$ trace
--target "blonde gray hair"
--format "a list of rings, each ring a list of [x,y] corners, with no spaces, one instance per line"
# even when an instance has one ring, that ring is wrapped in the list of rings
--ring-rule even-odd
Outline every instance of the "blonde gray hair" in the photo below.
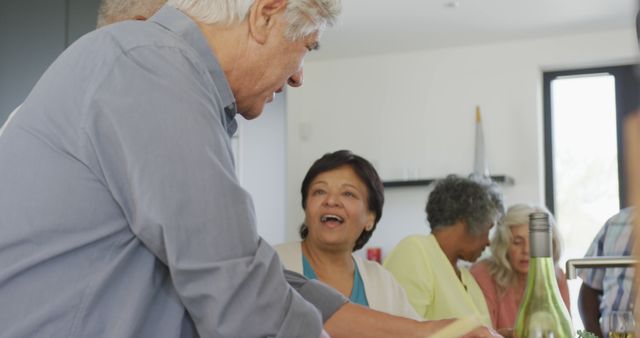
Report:
[[[120,21],[133,19],[137,16],[142,16],[148,18],[152,16],[157,10],[165,4],[167,0],[102,0],[98,9],[97,28]]]
[[[507,212],[499,221],[490,243],[490,248],[492,256],[486,259],[489,268],[489,272],[498,285],[499,292],[503,292],[513,283],[516,274],[508,260],[507,253],[508,249],[512,242],[511,227],[529,224],[529,215],[534,212],[546,212],[549,216],[549,220],[552,231],[552,252],[554,263],[558,263],[562,250],[562,241],[556,223],[555,219],[546,207],[526,204],[514,204],[508,208]]]
[[[341,10],[341,0],[287,0],[287,6],[285,11],[285,15],[288,25],[285,35],[291,40],[296,40],[306,36],[317,31],[322,31],[328,26],[333,25]],[[168,4],[180,10],[198,20],[206,24],[230,24],[244,20],[255,0],[168,0]]]

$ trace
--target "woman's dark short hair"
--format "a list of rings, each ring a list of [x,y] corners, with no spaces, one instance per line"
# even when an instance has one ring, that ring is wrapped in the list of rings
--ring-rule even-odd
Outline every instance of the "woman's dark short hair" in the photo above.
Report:
[[[376,226],[382,215],[384,200],[384,191],[383,184],[378,174],[370,162],[348,150],[341,150],[323,155],[320,159],[316,160],[308,171],[301,185],[302,205],[303,209],[306,209],[307,198],[311,182],[320,174],[345,166],[350,166],[367,188],[368,196],[368,209],[375,213],[375,220],[372,229],[368,231],[364,230],[358,238],[354,246],[353,251],[360,249],[366,244],[376,228]],[[302,239],[306,238],[308,234],[308,227],[303,223],[300,228],[299,232]]]
[[[501,193],[497,190],[497,185],[489,180],[483,181],[465,178],[454,175],[450,175],[444,179],[437,181],[433,190],[429,195],[426,207],[427,218],[432,230],[453,225],[459,221],[467,222],[469,234],[478,235],[483,232],[488,224],[493,224],[505,213]]]

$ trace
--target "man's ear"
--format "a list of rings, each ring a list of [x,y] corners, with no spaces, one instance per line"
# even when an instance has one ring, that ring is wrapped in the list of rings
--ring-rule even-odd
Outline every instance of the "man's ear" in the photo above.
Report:
[[[260,44],[264,44],[265,43],[270,32],[276,24],[275,16],[286,9],[287,0],[255,0],[250,10],[249,17],[249,27],[251,36]]]

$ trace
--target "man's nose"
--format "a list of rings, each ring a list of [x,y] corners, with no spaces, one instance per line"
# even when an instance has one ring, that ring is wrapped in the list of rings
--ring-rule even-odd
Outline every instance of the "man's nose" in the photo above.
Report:
[[[292,87],[298,87],[302,86],[303,82],[303,68],[301,68],[293,74],[288,80],[288,85]]]

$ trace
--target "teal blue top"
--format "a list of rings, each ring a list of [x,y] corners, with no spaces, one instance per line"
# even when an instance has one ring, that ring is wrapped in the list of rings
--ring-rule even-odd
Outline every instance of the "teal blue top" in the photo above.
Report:
[[[352,291],[350,297],[349,297],[351,302],[368,307],[369,305],[367,300],[363,281],[359,272],[357,265],[354,260],[355,271]],[[316,274],[310,264],[307,258],[302,254],[303,268],[303,275],[309,279],[318,279]]]

